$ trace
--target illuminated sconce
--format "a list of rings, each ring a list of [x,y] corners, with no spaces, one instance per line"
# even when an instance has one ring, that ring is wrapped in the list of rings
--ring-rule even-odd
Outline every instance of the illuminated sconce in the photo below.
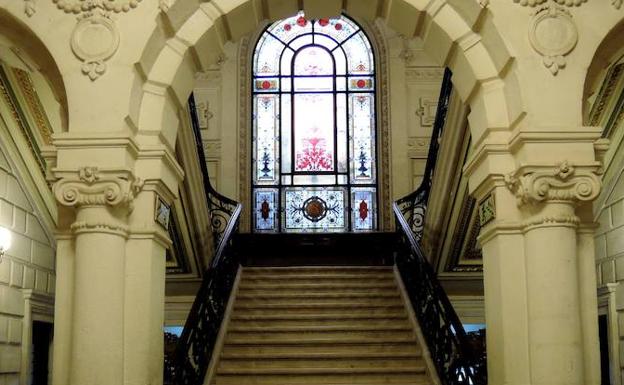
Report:
[[[11,244],[11,232],[5,228],[1,227],[0,228],[0,262],[1,262],[5,252],[10,248]]]

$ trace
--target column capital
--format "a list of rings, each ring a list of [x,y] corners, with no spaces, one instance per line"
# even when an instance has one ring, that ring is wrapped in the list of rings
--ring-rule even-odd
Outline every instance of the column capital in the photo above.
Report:
[[[54,184],[53,191],[56,199],[61,205],[69,207],[96,206],[107,206],[116,208],[125,205],[130,209],[135,196],[141,191],[144,183],[141,179],[136,177],[131,170],[101,170],[97,167],[85,166],[77,170],[67,171],[53,170],[54,174],[59,178]]]
[[[599,162],[583,165],[574,165],[567,160],[555,165],[544,164],[536,165],[523,165],[513,172],[504,176],[506,187],[516,196],[518,206],[523,206],[527,204],[536,204],[549,202],[568,203],[574,205],[593,201],[599,195],[602,185],[600,180],[601,168]]]

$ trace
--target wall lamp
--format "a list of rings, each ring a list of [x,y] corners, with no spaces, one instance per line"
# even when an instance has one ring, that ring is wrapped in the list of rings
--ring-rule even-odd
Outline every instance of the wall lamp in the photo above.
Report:
[[[11,244],[11,240],[12,236],[10,231],[6,228],[0,227],[0,263],[2,260],[2,258],[7,250],[10,248]]]

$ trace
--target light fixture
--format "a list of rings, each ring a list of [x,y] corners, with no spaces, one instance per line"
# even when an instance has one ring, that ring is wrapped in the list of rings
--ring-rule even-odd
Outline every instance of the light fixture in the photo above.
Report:
[[[11,244],[11,240],[12,236],[10,231],[6,228],[0,227],[0,263],[2,260],[2,258],[7,250],[10,248]]]

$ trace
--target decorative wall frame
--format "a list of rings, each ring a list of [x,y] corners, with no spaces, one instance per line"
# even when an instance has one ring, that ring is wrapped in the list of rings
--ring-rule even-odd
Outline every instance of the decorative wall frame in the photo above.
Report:
[[[154,220],[161,226],[168,231],[171,217],[171,208],[160,196],[156,195],[155,199],[155,203]]]

